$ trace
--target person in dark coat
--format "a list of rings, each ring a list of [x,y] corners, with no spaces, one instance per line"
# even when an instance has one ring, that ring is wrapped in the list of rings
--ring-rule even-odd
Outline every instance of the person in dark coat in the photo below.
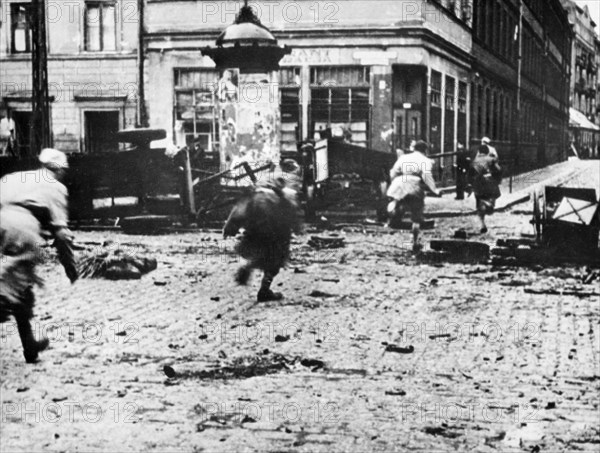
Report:
[[[498,163],[498,158],[490,154],[490,149],[484,144],[479,147],[478,152],[471,165],[469,177],[472,188],[475,195],[477,214],[480,220],[481,228],[480,232],[485,234],[488,230],[485,221],[485,216],[493,213],[495,205],[495,200],[500,197],[500,192],[499,185],[501,181],[502,170]]]
[[[468,173],[470,168],[471,162],[471,156],[468,150],[459,142],[457,146],[456,171],[456,200],[463,200],[468,180]]]
[[[31,363],[37,361],[38,353],[46,349],[49,343],[45,338],[38,341],[34,338],[30,322],[33,317],[34,298],[33,287],[42,283],[41,279],[36,275],[35,269],[40,257],[41,247],[45,242],[44,236],[54,237],[59,259],[72,283],[78,278],[71,247],[72,237],[67,227],[67,189],[61,182],[67,167],[67,159],[64,153],[53,149],[43,149],[39,157],[43,167],[34,171],[12,173],[2,178],[0,185],[0,282],[0,322],[6,322],[11,316],[15,316],[26,362]]]
[[[292,232],[300,233],[301,223],[295,183],[286,178],[279,178],[274,181],[260,184],[255,187],[234,206],[226,222],[223,233],[225,238],[236,235],[243,228],[243,233],[237,247],[238,252],[248,262],[237,271],[236,278],[237,284],[246,285],[253,269],[263,270],[263,276],[260,289],[257,295],[257,301],[262,302],[282,299],[282,294],[274,292],[270,289],[273,280],[289,258]],[[297,172],[299,168],[296,164],[293,173]]]

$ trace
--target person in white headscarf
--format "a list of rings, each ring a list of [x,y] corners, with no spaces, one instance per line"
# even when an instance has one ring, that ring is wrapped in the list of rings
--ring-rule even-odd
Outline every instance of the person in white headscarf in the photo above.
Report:
[[[71,247],[72,236],[67,226],[67,190],[61,181],[64,177],[68,168],[67,156],[58,150],[47,148],[40,153],[39,160],[42,166],[37,170],[17,172],[2,177],[0,184],[0,258],[2,262],[0,269],[0,322],[6,322],[11,316],[15,316],[26,362],[31,363],[37,361],[38,353],[46,348],[49,343],[47,339],[35,340],[30,322],[33,316],[34,298],[33,287],[42,283],[41,279],[36,275],[35,268],[40,260],[42,246],[48,236],[55,239],[54,244],[58,252],[58,257],[70,280],[74,282],[78,276]]]
[[[489,151],[489,156],[492,158],[499,159],[499,157],[496,148],[491,145],[491,139],[488,137],[483,137],[481,140],[481,145],[485,145],[488,147]]]

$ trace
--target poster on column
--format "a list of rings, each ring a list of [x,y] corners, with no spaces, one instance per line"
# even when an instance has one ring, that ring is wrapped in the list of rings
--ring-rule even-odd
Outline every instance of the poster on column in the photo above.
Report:
[[[222,161],[226,164],[225,168],[234,169],[234,174],[245,174],[241,168],[235,169],[241,162],[248,162],[252,168],[257,168],[270,163],[278,164],[279,158],[278,133],[279,115],[279,102],[277,85],[270,82],[275,79],[276,73],[257,73],[241,74],[237,71],[229,70],[232,74],[223,76],[219,85],[219,97],[221,116],[221,137]],[[244,178],[229,184],[244,185],[251,184],[250,178]]]

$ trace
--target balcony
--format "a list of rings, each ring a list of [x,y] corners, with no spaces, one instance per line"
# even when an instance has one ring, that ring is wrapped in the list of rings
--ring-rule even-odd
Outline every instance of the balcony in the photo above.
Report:
[[[574,89],[575,92],[577,93],[581,93],[585,92],[586,84],[586,83],[584,78],[580,78],[579,80],[575,82]]]
[[[583,68],[587,66],[588,59],[583,55],[580,55],[576,57],[576,66],[582,67]]]
[[[589,87],[586,91],[586,95],[591,98],[595,98],[597,92],[595,88],[591,87]]]
[[[593,75],[597,74],[598,70],[598,65],[591,62],[590,63],[588,66],[588,73],[592,74]]]

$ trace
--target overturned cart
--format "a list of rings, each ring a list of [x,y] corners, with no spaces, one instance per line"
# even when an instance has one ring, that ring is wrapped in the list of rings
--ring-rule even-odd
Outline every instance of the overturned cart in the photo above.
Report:
[[[553,264],[570,262],[579,263],[600,264],[600,253],[598,247],[600,228],[600,211],[595,189],[585,188],[552,187],[547,185],[542,192],[533,194],[533,217],[531,222],[534,227],[535,233],[534,238],[519,238],[502,240],[498,240],[498,247],[492,250],[494,254],[502,260],[515,261],[536,264]]]

